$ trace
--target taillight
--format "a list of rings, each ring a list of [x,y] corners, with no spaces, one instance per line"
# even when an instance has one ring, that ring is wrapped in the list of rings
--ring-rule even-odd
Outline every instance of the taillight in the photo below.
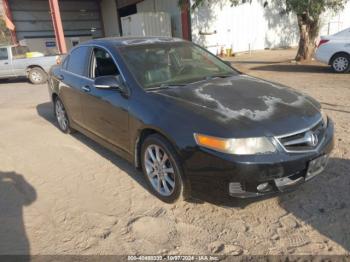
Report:
[[[318,48],[322,45],[330,41],[331,40],[323,39],[321,40],[320,41],[318,45]]]
[[[57,65],[61,64],[61,58],[58,54],[56,57],[56,63]]]

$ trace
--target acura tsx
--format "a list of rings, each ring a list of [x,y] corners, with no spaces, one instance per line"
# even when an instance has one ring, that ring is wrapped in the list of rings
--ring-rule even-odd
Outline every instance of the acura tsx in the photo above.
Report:
[[[116,38],[93,40],[74,47],[60,64],[51,69],[49,80],[49,90],[59,128],[66,134],[77,130],[101,144],[141,169],[152,193],[162,200],[169,203],[188,198],[194,190],[204,190],[208,195],[212,191],[220,192],[225,195],[242,198],[289,191],[320,174],[325,169],[333,144],[333,123],[322,110],[320,104],[312,98],[287,87],[243,74],[197,45],[180,39],[152,37],[141,38]]]

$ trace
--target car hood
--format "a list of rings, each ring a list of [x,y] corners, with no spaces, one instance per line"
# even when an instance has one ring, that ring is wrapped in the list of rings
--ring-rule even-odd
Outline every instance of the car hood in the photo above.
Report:
[[[218,78],[181,87],[177,87],[159,90],[157,94],[173,99],[177,100],[178,104],[187,107],[190,105],[197,107],[197,112],[220,125],[228,130],[237,131],[238,128],[242,131],[240,136],[265,134],[263,135],[274,136],[294,132],[310,126],[320,119],[320,106],[318,102],[310,97],[297,92],[289,88],[273,83],[245,75],[239,75],[227,78]]]

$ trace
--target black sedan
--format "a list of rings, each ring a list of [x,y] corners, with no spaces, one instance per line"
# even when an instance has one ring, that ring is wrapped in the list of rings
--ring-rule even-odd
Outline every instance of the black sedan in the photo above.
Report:
[[[168,38],[110,38],[90,41],[73,48],[61,64],[52,68],[49,80],[49,89],[59,127],[65,134],[76,130],[91,138],[142,169],[146,180],[154,194],[162,200],[170,203],[182,198],[188,198],[193,191],[200,190],[209,194],[213,191],[236,197],[250,197],[291,190],[319,174],[324,170],[333,146],[333,123],[322,111],[319,103],[310,97],[283,86],[241,74],[229,65],[200,47],[184,40]]]

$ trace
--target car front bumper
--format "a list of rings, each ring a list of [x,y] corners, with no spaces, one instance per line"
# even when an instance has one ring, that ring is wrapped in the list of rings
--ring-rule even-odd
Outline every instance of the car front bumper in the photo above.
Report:
[[[325,134],[325,138],[320,146],[315,151],[304,153],[289,153],[280,151],[276,153],[268,155],[242,156],[235,156],[216,152],[201,148],[186,156],[184,163],[184,167],[186,176],[193,192],[208,195],[208,194],[229,196],[243,198],[255,197],[273,193],[284,192],[293,190],[302,184],[310,180],[322,172],[327,164],[329,156],[334,146],[334,126],[330,119]]]

